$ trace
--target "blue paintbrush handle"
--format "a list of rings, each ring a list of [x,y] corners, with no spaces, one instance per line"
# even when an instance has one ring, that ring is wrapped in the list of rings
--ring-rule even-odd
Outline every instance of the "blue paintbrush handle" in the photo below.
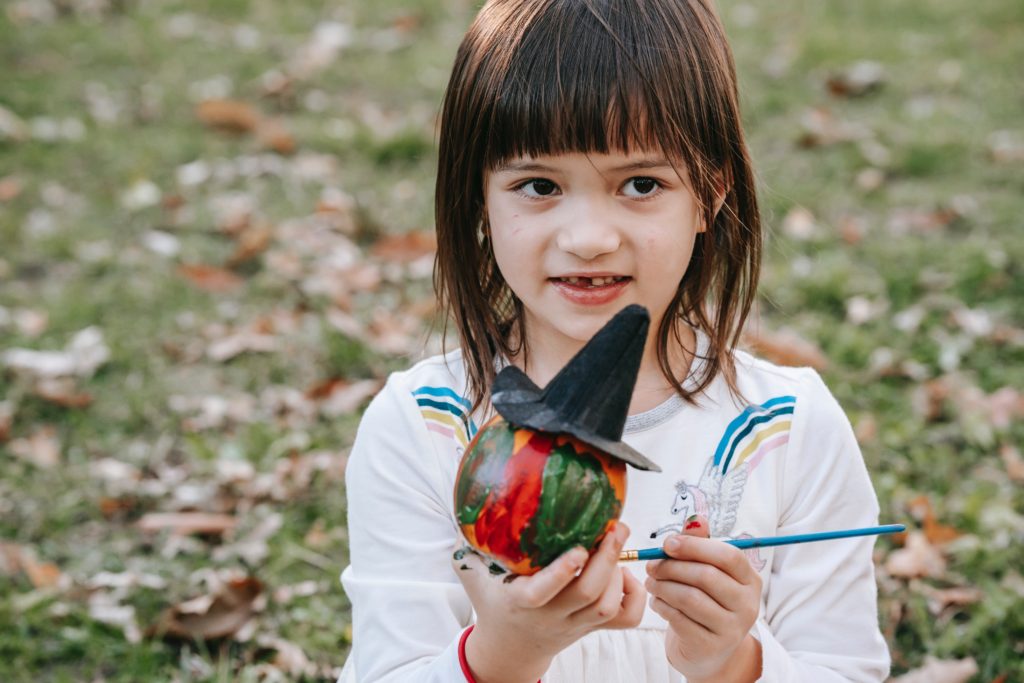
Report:
[[[898,524],[873,527],[782,536],[723,540],[723,542],[741,549],[794,544],[853,537],[894,533],[905,531],[905,525]],[[650,548],[638,550],[624,550],[620,555],[620,561],[669,559],[662,548]]]

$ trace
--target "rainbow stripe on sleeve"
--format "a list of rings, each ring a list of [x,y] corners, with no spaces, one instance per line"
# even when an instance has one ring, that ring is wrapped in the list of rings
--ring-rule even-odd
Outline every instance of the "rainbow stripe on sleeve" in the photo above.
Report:
[[[770,399],[762,404],[749,406],[730,423],[717,448],[713,460],[714,468],[724,474],[732,468],[737,467],[749,459],[753,467],[769,452],[788,443],[796,401],[795,396],[781,396]]]
[[[428,430],[456,440],[464,449],[477,433],[477,426],[470,415],[471,403],[464,397],[447,387],[422,386],[412,392],[424,419]]]

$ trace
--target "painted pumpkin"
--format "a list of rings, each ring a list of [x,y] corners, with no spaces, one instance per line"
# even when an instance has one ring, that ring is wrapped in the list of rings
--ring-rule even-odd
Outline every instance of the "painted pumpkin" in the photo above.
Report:
[[[469,445],[462,459],[455,484],[454,499],[456,517],[468,544],[509,572],[525,575],[534,574],[571,548],[580,545],[593,552],[622,511],[626,490],[626,464],[568,435],[554,434],[514,426],[498,416],[483,426]]]

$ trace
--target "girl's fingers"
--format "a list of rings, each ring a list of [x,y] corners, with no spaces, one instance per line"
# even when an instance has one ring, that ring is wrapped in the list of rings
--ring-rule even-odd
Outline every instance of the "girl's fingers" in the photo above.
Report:
[[[746,588],[732,577],[713,565],[698,562],[682,561],[667,561],[648,567],[649,580],[655,580],[661,582],[671,582],[688,585],[701,590],[725,609],[730,609],[743,602]]]
[[[570,621],[579,624],[604,624],[617,616],[621,610],[624,594],[624,577],[621,571],[612,572],[611,579],[598,599],[591,604],[586,606],[570,615]]]
[[[612,531],[605,536],[596,552],[591,556],[582,572],[568,589],[554,601],[557,605],[571,613],[590,605],[600,599],[612,578],[612,573],[618,571],[618,556],[629,535],[629,528],[619,521]]]
[[[720,604],[701,589],[690,585],[668,581],[656,581],[649,578],[645,586],[653,599],[662,601],[711,633],[718,634],[726,633],[734,620],[733,612]]]
[[[641,582],[633,575],[632,571],[625,567],[620,568],[623,578],[623,598],[621,602],[621,611],[615,618],[604,624],[602,628],[617,629],[635,628],[641,621],[647,599],[647,592]]]
[[[525,608],[536,608],[546,605],[562,592],[576,577],[581,568],[587,563],[589,554],[581,547],[577,547],[565,553],[538,573],[531,576],[520,576],[508,584],[510,594],[518,605]]]
[[[739,582],[748,585],[754,582],[757,576],[743,552],[736,548],[720,541],[677,534],[667,538],[662,548],[671,559],[685,560],[713,565]]]
[[[652,610],[666,620],[678,638],[682,641],[690,644],[692,651],[708,650],[714,635],[710,631],[700,624],[659,598],[652,596],[650,602]]]

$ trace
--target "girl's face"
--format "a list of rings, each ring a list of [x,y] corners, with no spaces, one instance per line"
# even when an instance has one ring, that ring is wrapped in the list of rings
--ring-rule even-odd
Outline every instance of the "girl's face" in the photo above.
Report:
[[[496,262],[510,288],[524,304],[526,340],[532,353],[566,361],[617,312],[632,302],[647,307],[651,316],[651,330],[656,330],[689,264],[696,234],[703,231],[700,208],[688,184],[660,152],[606,153],[514,158],[485,177],[485,201]]]

